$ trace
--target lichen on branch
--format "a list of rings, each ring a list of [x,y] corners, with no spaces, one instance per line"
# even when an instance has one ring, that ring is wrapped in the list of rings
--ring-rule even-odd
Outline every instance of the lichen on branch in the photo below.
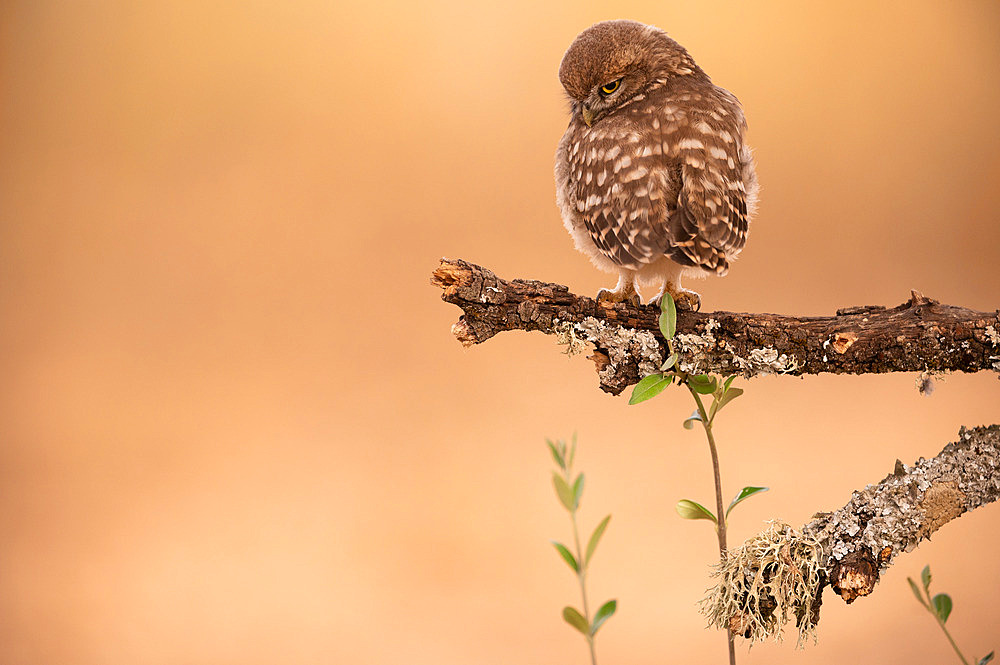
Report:
[[[834,316],[810,317],[724,312],[679,312],[676,342],[680,353],[679,368],[690,373],[740,374],[747,379],[766,374],[877,373],[906,371],[934,373],[1000,371],[1000,312],[983,312],[941,304],[914,291],[907,301],[893,309],[877,305],[841,308]],[[451,330],[466,347],[483,342],[501,332],[512,330],[539,331],[554,335],[574,353],[589,343],[602,389],[616,395],[642,378],[666,356],[666,345],[658,329],[658,307],[604,302],[571,293],[566,286],[533,280],[503,280],[486,268],[460,260],[442,259],[430,282],[443,289],[443,299],[460,307],[464,313]]]
[[[801,638],[811,633],[818,621],[822,590],[827,584],[848,603],[873,592],[881,573],[901,554],[911,551],[949,521],[1000,498],[1000,425],[960,429],[958,441],[948,444],[935,458],[918,460],[911,467],[897,460],[894,470],[879,482],[853,493],[847,505],[833,512],[821,514],[798,530],[775,522],[761,533],[732,550],[717,574],[719,582],[711,588],[701,608],[712,624],[730,628],[754,641],[779,636],[784,625],[794,616]]]

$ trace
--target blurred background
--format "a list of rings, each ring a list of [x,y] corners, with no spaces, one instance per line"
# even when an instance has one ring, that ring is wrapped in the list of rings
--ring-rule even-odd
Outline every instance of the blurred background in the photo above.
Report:
[[[577,466],[588,474],[581,516],[585,530],[614,513],[591,572],[592,603],[617,597],[620,610],[598,636],[601,663],[721,662],[726,641],[695,612],[717,547],[707,524],[680,521],[672,508],[679,498],[712,501],[711,467],[702,434],[681,429],[691,399],[675,391],[635,408],[598,390],[592,362],[564,356],[549,336],[512,332],[465,351],[448,332],[459,314],[428,281],[441,256],[466,258],[508,277],[543,278],[587,294],[614,283],[573,249],[554,203],[553,155],[568,118],[556,68],[574,35],[597,20],[626,17],[662,26],[744,104],[764,190],[747,248],[728,277],[697,283],[705,308],[821,315],[846,305],[903,303],[912,288],[948,303],[991,311],[1000,306],[1000,84],[1000,3],[986,2],[677,2],[63,2],[9,0],[0,5],[0,658],[2,664],[584,663],[584,641],[559,618],[562,606],[578,603],[576,581],[547,541],[571,538],[569,522],[553,494],[545,438],[580,436]],[[727,495],[754,483],[773,488],[735,511],[730,540],[737,545],[774,517],[798,525],[904,462],[935,454],[965,426],[1000,422],[1000,381],[985,373],[945,377],[930,398],[917,394],[913,375],[755,379],[717,423]],[[949,662],[955,657],[904,581],[930,562],[937,590],[953,594],[952,633],[970,658],[999,647],[1000,508],[990,505],[950,524],[887,571],[875,593],[849,607],[827,590],[818,645],[797,652],[793,639],[740,650],[742,663]]]

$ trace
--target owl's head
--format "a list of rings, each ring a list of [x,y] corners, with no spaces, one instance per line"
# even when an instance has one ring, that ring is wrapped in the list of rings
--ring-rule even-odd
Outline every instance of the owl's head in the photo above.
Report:
[[[705,76],[684,48],[659,28],[628,20],[598,22],[578,35],[565,54],[559,69],[559,78],[571,100],[573,110],[589,125],[622,106],[637,95],[645,93],[652,87],[664,84],[674,78],[685,76]]]

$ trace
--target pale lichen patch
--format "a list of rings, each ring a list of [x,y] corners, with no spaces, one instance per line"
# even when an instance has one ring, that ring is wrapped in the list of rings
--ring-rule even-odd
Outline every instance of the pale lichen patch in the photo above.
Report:
[[[769,346],[761,348],[752,349],[746,358],[732,354],[738,366],[743,370],[752,374],[785,373],[792,372],[798,369],[799,365],[796,358],[783,353],[779,354],[777,350]]]
[[[451,332],[466,349],[477,343],[477,339],[474,331],[468,323],[463,319],[452,325]]]
[[[1000,336],[996,329],[993,325],[987,325],[985,329],[986,336],[989,341],[995,346],[1000,346]]]
[[[751,349],[745,354],[741,354],[723,340],[718,340],[713,332],[721,326],[717,320],[711,318],[706,322],[703,333],[692,333],[678,334],[676,338],[677,348],[680,353],[678,365],[680,370],[690,373],[700,373],[707,367],[717,367],[721,364],[727,365],[749,377],[756,375],[795,372],[800,366],[798,360],[793,356],[779,352],[771,346],[760,347]]]
[[[798,532],[787,524],[772,521],[765,530],[729,552],[714,574],[718,581],[699,606],[711,626],[730,629],[753,642],[773,637],[777,641],[782,640],[783,626],[794,619],[799,631],[798,645],[802,644],[809,636],[815,637],[819,600],[824,582],[822,574],[824,557],[821,546],[814,538]]]
[[[933,393],[935,386],[931,373],[925,370],[918,374],[915,380],[915,384],[920,394],[925,396],[929,396]]]
[[[721,326],[716,319],[709,319],[705,325],[704,332],[700,334],[694,333],[677,334],[675,340],[680,356],[678,367],[683,371],[691,373],[700,373],[700,364],[704,361],[707,353],[716,348],[717,340],[712,332]]]
[[[610,362],[600,373],[604,379],[605,374],[613,376],[617,368],[623,364],[638,360],[639,375],[643,376],[656,372],[663,361],[659,341],[651,331],[633,329],[603,321],[591,316],[586,318],[575,326],[577,335],[607,351]]]
[[[587,350],[588,342],[577,335],[576,327],[571,322],[555,320],[554,327],[557,344],[566,346],[565,354],[571,357],[582,353]]]

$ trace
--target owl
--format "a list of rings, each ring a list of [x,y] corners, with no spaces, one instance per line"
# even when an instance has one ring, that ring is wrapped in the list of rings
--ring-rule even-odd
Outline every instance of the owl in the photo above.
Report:
[[[668,291],[680,308],[699,309],[699,294],[681,287],[680,276],[724,275],[745,244],[750,218],[755,211],[758,187],[752,155],[744,140],[747,125],[738,99],[728,91],[715,85],[684,48],[659,28],[628,20],[599,22],[581,33],[569,47],[560,65],[559,78],[569,98],[572,117],[557,150],[555,172],[558,206],[577,249],[591,258],[597,268],[620,275],[615,289],[602,289],[597,300],[639,302],[637,286],[648,285],[659,287],[654,303]]]

